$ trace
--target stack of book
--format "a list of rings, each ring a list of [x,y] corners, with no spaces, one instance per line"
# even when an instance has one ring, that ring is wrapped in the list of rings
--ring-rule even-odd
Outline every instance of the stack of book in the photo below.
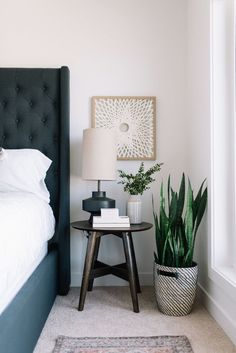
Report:
[[[128,216],[119,216],[119,210],[116,208],[103,208],[105,209],[101,209],[101,216],[94,216],[93,219],[93,227],[99,228],[107,228],[111,227],[118,228],[123,228],[130,227],[130,221]]]

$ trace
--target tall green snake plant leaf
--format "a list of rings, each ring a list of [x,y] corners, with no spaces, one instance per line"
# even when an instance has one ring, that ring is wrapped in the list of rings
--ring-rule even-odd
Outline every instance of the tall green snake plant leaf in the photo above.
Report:
[[[154,253],[155,261],[161,265],[175,267],[191,267],[193,263],[193,258],[196,235],[205,211],[207,202],[207,187],[205,187],[205,180],[203,181],[195,198],[189,178],[188,180],[187,191],[185,184],[185,176],[183,173],[178,193],[171,188],[171,181],[169,175],[167,186],[167,206],[166,204],[163,181],[162,181],[160,192],[160,200],[159,215],[154,209],[154,201],[152,200],[157,252]]]

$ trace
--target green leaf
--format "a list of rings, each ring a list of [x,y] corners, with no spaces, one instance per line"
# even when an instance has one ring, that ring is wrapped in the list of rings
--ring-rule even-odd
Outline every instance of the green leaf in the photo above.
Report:
[[[174,239],[176,238],[173,238],[173,249],[174,257],[173,266],[178,267],[179,265],[179,249],[178,238]]]
[[[179,254],[178,252],[179,262],[180,266],[182,266],[183,262],[183,260],[185,252],[184,240],[185,238],[183,234],[181,233],[180,229],[178,229],[178,233],[179,245]]]
[[[168,207],[170,207],[170,176],[169,174],[168,179],[167,193],[168,195]]]
[[[154,212],[154,216],[155,232],[156,244],[157,254],[158,254],[163,251],[161,251],[161,250],[163,246],[162,244],[162,240],[160,230],[158,219],[157,215]]]
[[[158,218],[158,217],[155,211],[154,210],[154,203],[153,194],[152,197],[152,201],[153,213],[155,229],[155,233],[156,247],[157,251],[156,256],[156,262],[160,263],[160,259],[162,256],[164,244],[162,236],[160,229]]]
[[[178,199],[177,206],[177,216],[178,222],[182,216],[183,211],[184,207],[185,197],[185,176],[183,172],[181,183],[180,186]]]
[[[192,246],[193,242],[193,192],[191,186],[190,180],[188,178],[187,202],[185,217],[185,230],[186,238],[188,245],[189,249]]]
[[[171,189],[171,200],[169,209],[170,227],[174,233],[174,230],[177,224],[177,193],[175,192]]]
[[[198,212],[196,216],[196,224],[194,230],[194,242],[195,240],[197,231],[200,224],[205,211],[206,206],[207,202],[207,188],[206,188],[203,193],[199,203]]]
[[[201,185],[199,189],[198,193],[194,201],[193,206],[193,223],[195,224],[197,214],[198,214],[199,207],[202,195],[202,191],[204,183],[205,183],[206,179],[205,178]]]
[[[164,243],[162,256],[161,263],[162,265],[167,264],[167,266],[172,266],[173,253],[173,249],[171,244],[170,241],[170,231],[167,231],[166,236],[165,234],[165,239]]]

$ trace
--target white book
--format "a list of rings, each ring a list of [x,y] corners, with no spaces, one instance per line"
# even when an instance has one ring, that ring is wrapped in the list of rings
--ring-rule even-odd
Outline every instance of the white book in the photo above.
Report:
[[[106,217],[98,216],[94,216],[93,219],[93,223],[98,223],[96,224],[103,223],[116,223],[125,224],[130,223],[129,218],[128,216],[124,216],[114,217]]]
[[[117,208],[101,208],[101,217],[108,218],[108,217],[111,218],[109,217],[114,218],[118,218],[119,216],[119,209]]]
[[[130,223],[125,224],[119,223],[93,223],[93,227],[96,228],[128,228],[130,227]]]

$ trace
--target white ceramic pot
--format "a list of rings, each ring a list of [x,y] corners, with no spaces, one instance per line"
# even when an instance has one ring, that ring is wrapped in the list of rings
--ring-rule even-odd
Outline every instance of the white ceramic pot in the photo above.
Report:
[[[138,224],[142,223],[142,210],[141,195],[130,195],[130,196],[127,203],[127,216],[129,217],[131,225],[132,224]]]

